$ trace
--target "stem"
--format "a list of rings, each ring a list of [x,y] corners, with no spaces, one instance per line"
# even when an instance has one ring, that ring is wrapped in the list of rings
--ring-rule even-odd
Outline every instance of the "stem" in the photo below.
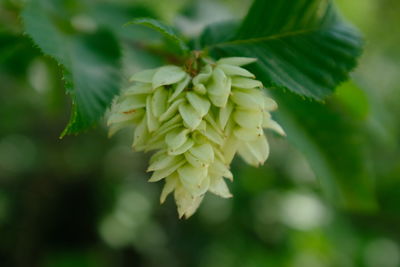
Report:
[[[199,50],[195,50],[194,52],[193,50],[190,56],[186,61],[184,67],[185,67],[185,71],[191,75],[193,77],[195,77],[199,72],[202,66],[202,63],[204,63],[200,60],[203,54],[203,51]]]

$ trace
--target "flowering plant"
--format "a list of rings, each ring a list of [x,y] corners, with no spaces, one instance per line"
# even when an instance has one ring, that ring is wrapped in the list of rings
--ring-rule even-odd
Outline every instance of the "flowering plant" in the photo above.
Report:
[[[320,181],[328,200],[343,206],[369,207],[371,202],[361,200],[372,195],[370,184],[361,177],[367,171],[360,156],[361,146],[346,132],[355,126],[339,112],[323,102],[333,93],[336,87],[347,79],[362,51],[362,39],[359,33],[338,15],[332,0],[254,0],[247,15],[240,21],[231,21],[209,25],[197,36],[191,39],[179,34],[179,30],[153,18],[136,18],[131,22],[135,27],[120,28],[124,11],[116,20],[108,21],[99,9],[87,11],[88,17],[66,18],[68,12],[54,12],[58,8],[49,0],[33,0],[26,4],[22,16],[26,32],[44,53],[53,57],[63,68],[66,87],[73,100],[73,109],[70,121],[62,135],[75,134],[91,127],[112,107],[108,121],[111,135],[128,125],[135,126],[133,148],[139,151],[154,151],[148,170],[152,172],[151,181],[166,180],[160,201],[173,191],[180,216],[189,217],[196,209],[207,190],[225,198],[231,196],[224,179],[233,179],[229,167],[236,152],[250,165],[258,166],[266,161],[270,149],[263,129],[271,129],[281,135],[287,134],[287,139],[305,155]],[[158,57],[158,68],[140,71],[131,77],[133,85],[120,93],[122,73],[132,73],[125,66],[133,54],[139,69],[145,69],[138,55]],[[276,101],[280,105],[272,120],[271,113],[277,109]],[[117,94],[119,96],[111,107],[111,103]],[[350,166],[347,162],[357,162]]]

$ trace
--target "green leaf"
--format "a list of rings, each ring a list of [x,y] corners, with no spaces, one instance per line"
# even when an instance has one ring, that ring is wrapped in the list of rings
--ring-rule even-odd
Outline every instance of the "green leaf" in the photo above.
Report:
[[[217,47],[220,43],[224,43],[228,42],[234,38],[236,31],[240,24],[236,21],[223,21],[225,22],[220,22],[212,24],[204,29],[203,33],[199,37],[198,43],[196,43],[198,49],[204,47]],[[212,49],[211,52],[226,52],[219,49]]]
[[[74,134],[93,126],[102,116],[114,97],[118,93],[120,80],[119,70],[120,66],[120,50],[117,42],[112,34],[104,30],[99,30],[92,32],[81,32],[73,27],[68,17],[63,17],[62,7],[56,5],[45,0],[31,1],[27,4],[22,13],[23,22],[27,33],[45,54],[49,55],[56,59],[65,69],[65,81],[67,93],[71,95],[73,102],[73,108],[70,121],[62,135],[70,134]]]
[[[137,18],[127,23],[126,25],[132,25],[130,24],[138,25],[142,25],[150,28],[155,30],[159,32],[168,39],[172,41],[183,53],[187,53],[189,52],[189,48],[185,42],[183,41],[181,37],[179,37],[174,28],[164,24],[161,22],[155,19],[149,18]]]
[[[279,90],[272,90],[273,95],[279,104],[279,108],[276,113],[277,119],[287,133],[287,139],[304,154],[320,182],[320,186],[330,202],[342,207],[352,210],[373,211],[376,207],[375,193],[373,189],[373,178],[366,145],[367,138],[362,120],[351,114],[343,111],[338,103],[331,99],[326,105],[316,102],[306,101],[292,93]]]
[[[274,85],[287,88],[295,93],[320,100],[332,93],[335,87],[348,78],[348,74],[356,65],[356,61],[362,50],[362,40],[358,32],[343,21],[338,15],[331,1],[327,0],[255,0],[248,14],[234,35],[227,40],[229,26],[219,24],[206,29],[201,39],[203,47],[209,50],[215,57],[230,56],[241,56],[256,57],[260,60],[251,68],[256,69],[262,76],[266,86]],[[235,28],[233,23],[231,29]],[[218,35],[223,35],[219,39]]]

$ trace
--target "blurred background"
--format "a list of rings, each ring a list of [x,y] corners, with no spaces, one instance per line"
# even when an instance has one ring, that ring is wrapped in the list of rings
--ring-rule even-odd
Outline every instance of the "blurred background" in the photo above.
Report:
[[[124,131],[109,140],[104,122],[95,128],[76,136],[59,137],[69,118],[71,103],[65,93],[61,70],[55,61],[42,55],[23,31],[19,16],[24,0],[0,0],[0,266],[88,267],[117,266],[150,266],[249,267],[268,266],[313,267],[337,266],[400,267],[400,148],[399,143],[400,119],[400,33],[400,2],[396,0],[338,0],[337,3],[342,14],[362,31],[366,39],[366,47],[358,68],[352,75],[354,82],[339,88],[334,98],[340,98],[359,114],[370,169],[373,174],[378,206],[375,212],[344,211],[334,208],[324,199],[317,180],[302,154],[284,139],[270,134],[271,155],[265,166],[254,169],[237,158],[231,168],[236,180],[229,185],[235,198],[222,199],[209,194],[196,214],[188,220],[179,220],[172,197],[161,207],[158,199],[163,183],[147,184],[148,175],[145,171],[149,155],[133,152],[130,148],[132,132]],[[127,41],[153,35],[145,31],[134,32],[120,26],[136,16],[153,16],[175,25],[188,36],[195,36],[210,22],[243,17],[252,2],[240,0],[172,0],[166,1],[150,0],[102,1],[56,0],[67,5],[66,14],[74,27],[84,30],[101,26],[118,32],[118,37]],[[125,77],[137,70],[163,64],[162,59],[126,45],[123,49],[124,56],[123,65]],[[361,88],[351,91],[357,96],[345,94],[348,86]]]

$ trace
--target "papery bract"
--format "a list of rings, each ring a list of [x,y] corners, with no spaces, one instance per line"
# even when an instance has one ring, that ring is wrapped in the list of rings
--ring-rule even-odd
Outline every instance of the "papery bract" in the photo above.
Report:
[[[124,91],[114,103],[108,121],[111,135],[120,129],[130,125],[135,125],[133,148],[138,151],[158,151],[152,156],[148,170],[153,173],[149,181],[154,182],[165,179],[165,184],[160,199],[162,204],[168,195],[173,192],[178,209],[179,216],[187,218],[195,212],[207,191],[225,198],[232,196],[224,179],[234,179],[229,167],[236,152],[249,164],[257,167],[265,162],[269,154],[269,147],[263,128],[269,128],[282,135],[286,134],[279,124],[271,118],[270,112],[277,108],[276,102],[264,94],[261,82],[255,79],[253,74],[240,66],[254,62],[255,58],[229,57],[213,62],[209,59],[199,59],[201,67],[193,77],[182,67],[171,65],[139,72],[133,75],[130,80],[136,83]]]

